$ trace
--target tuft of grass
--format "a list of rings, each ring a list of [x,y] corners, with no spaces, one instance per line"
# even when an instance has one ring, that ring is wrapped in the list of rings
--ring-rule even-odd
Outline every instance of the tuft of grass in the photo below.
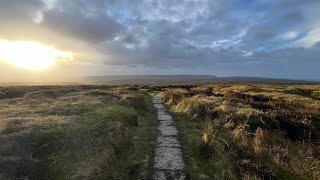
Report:
[[[253,141],[253,145],[254,151],[257,155],[260,155],[263,149],[263,145],[265,136],[265,132],[261,129],[263,128],[258,127],[256,130]]]
[[[232,131],[232,135],[235,141],[237,141],[238,144],[243,147],[248,145],[249,141],[247,135],[248,137],[247,125],[245,124],[241,124],[239,125]]]
[[[209,121],[207,121],[204,125],[203,133],[202,137],[202,141],[200,145],[200,153],[203,158],[208,158],[212,157],[214,153],[216,153],[222,149],[229,147],[229,146],[226,140],[223,139],[220,135],[219,129],[214,129],[214,127],[213,122]]]

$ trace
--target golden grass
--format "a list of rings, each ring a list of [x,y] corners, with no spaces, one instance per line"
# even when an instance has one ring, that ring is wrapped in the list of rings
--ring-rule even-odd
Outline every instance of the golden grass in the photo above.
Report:
[[[212,169],[223,172],[222,167],[227,167],[225,176],[220,173],[221,177],[232,179],[236,176],[240,179],[264,179],[268,178],[287,179],[319,179],[319,167],[320,159],[319,154],[320,146],[319,142],[320,138],[320,101],[317,99],[320,91],[320,86],[306,85],[298,86],[290,85],[230,85],[226,84],[218,85],[206,85],[183,89],[168,88],[164,93],[166,102],[178,113],[186,115],[190,118],[180,122],[186,129],[185,132],[193,132],[202,131],[201,135],[194,133],[190,139],[194,139],[198,138],[198,142],[193,140],[190,144],[200,144],[199,148],[192,148],[193,153],[189,154],[192,158],[193,164],[197,164],[202,167],[191,171],[211,173],[207,169]],[[196,150],[204,154],[203,147],[210,147],[213,153],[214,160],[209,158],[205,161],[202,159],[197,159]],[[224,139],[229,146],[222,146],[222,141],[216,139]],[[229,165],[221,165],[221,160],[226,161]],[[195,125],[189,126],[184,126],[188,121]],[[218,164],[222,166],[219,170],[216,169]],[[184,140],[188,142],[189,138]],[[199,128],[194,130],[191,128]],[[213,174],[211,178],[215,177]]]
[[[260,155],[263,149],[263,145],[265,136],[265,133],[259,126],[256,130],[253,141],[253,145],[254,151],[257,155]]]

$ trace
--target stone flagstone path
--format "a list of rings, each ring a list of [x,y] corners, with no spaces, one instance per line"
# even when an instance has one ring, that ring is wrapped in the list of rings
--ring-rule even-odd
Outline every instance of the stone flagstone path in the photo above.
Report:
[[[159,125],[158,127],[159,133],[157,136],[156,146],[153,166],[153,171],[152,178],[155,180],[182,180],[186,179],[186,176],[184,170],[185,165],[181,148],[181,145],[178,138],[179,132],[172,117],[166,110],[162,102],[162,94],[160,93],[153,97],[153,102],[154,106],[157,110]]]

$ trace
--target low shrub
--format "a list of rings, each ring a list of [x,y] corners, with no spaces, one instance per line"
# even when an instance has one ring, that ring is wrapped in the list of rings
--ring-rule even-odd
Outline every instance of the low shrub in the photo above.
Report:
[[[4,97],[3,95],[3,99],[10,99],[23,97],[27,92],[22,90],[8,90],[7,92],[6,90]]]
[[[259,87],[251,87],[247,89],[246,88],[245,92],[257,92],[255,93],[262,92],[268,92],[270,91]]]
[[[42,91],[37,91],[29,92],[24,95],[24,98],[30,99],[45,98],[57,98],[58,96],[57,92],[53,90],[44,90]]]
[[[194,97],[185,98],[180,102],[177,104],[176,108],[178,112],[182,112],[187,114],[193,117],[203,117],[207,115],[214,104],[213,103],[213,102],[205,98],[199,98],[199,96],[192,96]]]
[[[130,86],[125,89],[133,91],[138,91],[139,90],[139,86]]]
[[[200,94],[208,96],[212,96],[213,94],[213,88],[211,87],[207,87],[203,88],[195,88],[191,89],[190,93],[194,95],[198,95]]]
[[[5,99],[6,98],[6,94],[5,93],[0,91],[0,99]]]
[[[320,100],[320,91],[314,91],[313,93],[312,91],[311,97],[315,99]]]
[[[163,95],[164,101],[170,105],[177,105],[184,96],[183,94],[171,91],[165,91]]]
[[[94,91],[90,91],[85,93],[86,95],[95,96],[102,96],[109,95],[109,93],[103,90],[92,90]]]
[[[272,100],[272,98],[262,94],[256,94],[258,95],[253,95],[252,98],[254,101],[264,102],[268,102],[268,101]]]
[[[125,98],[129,103],[129,107],[130,106],[134,108],[140,112],[141,113],[145,112],[146,107],[147,109],[146,105],[145,100],[143,95],[132,95],[134,96],[129,96]]]
[[[253,99],[254,98],[250,95],[241,93],[240,92],[228,91],[228,92],[224,94],[223,98],[226,100],[230,101],[234,101],[245,100],[249,101]]]
[[[302,123],[293,121],[289,119],[283,119],[281,120],[280,121],[280,126],[281,130],[285,132],[288,138],[294,140],[300,140],[309,139],[310,137],[314,139],[319,139],[319,132],[318,132],[313,128],[309,126]]]
[[[292,88],[288,89],[285,89],[283,92],[285,93],[298,95],[308,97],[310,97],[312,91],[308,89],[296,88]]]
[[[279,129],[279,122],[272,117],[272,115],[265,113],[261,111],[250,108],[241,108],[236,112],[231,115],[231,119],[234,121],[236,125],[239,124],[246,123],[249,127],[249,129],[251,132],[255,132],[258,127],[270,130],[274,130]]]
[[[275,107],[274,106],[270,104],[272,103],[264,102],[251,102],[250,104],[253,108],[263,111],[271,110]]]

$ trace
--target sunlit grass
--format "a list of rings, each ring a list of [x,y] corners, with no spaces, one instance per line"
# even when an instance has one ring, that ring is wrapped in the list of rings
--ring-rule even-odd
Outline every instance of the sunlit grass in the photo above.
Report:
[[[172,108],[183,135],[183,140],[187,145],[186,149],[191,162],[188,169],[192,174],[192,179],[268,179],[272,178],[281,179],[318,179],[320,172],[319,165],[320,161],[319,156],[320,120],[320,104],[317,96],[320,90],[320,86],[307,85],[299,86],[267,85],[216,85],[199,86],[192,88],[169,88],[164,94],[164,99]],[[224,139],[229,146],[224,143],[215,139]]]

